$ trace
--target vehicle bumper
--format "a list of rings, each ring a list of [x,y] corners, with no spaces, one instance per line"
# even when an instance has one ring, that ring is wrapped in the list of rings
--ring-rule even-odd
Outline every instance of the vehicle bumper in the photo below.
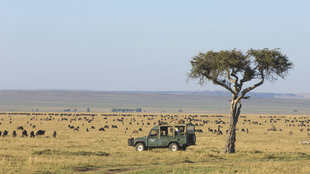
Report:
[[[134,146],[134,140],[135,139],[132,138],[128,139],[128,146]]]

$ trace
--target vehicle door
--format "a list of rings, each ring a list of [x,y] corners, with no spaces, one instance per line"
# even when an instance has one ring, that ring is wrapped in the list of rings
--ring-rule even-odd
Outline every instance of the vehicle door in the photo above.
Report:
[[[168,146],[170,140],[172,136],[168,133],[168,127],[166,126],[164,127],[160,127],[160,146]]]
[[[149,134],[148,137],[147,142],[148,140],[148,146],[159,146],[160,142],[159,144],[159,130],[157,129],[152,129]]]
[[[186,139],[185,126],[177,126],[177,128],[176,126],[177,130],[175,134],[177,142],[181,145],[186,143]]]

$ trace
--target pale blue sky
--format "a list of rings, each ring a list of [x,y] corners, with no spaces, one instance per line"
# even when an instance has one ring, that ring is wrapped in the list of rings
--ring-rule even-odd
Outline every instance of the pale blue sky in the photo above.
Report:
[[[265,48],[280,48],[292,61],[296,65],[285,80],[278,80],[272,84],[268,82],[254,91],[259,92],[310,92],[310,9],[310,1],[259,0],[255,1],[179,1],[144,1],[127,0],[122,1],[64,0],[37,1],[29,0],[0,0],[0,89],[64,89],[103,90],[200,90],[207,89],[211,90],[220,89],[211,85],[201,87],[194,81],[187,82],[187,74],[190,69],[190,59],[200,51],[228,49],[236,48],[245,51],[250,48],[258,49]]]

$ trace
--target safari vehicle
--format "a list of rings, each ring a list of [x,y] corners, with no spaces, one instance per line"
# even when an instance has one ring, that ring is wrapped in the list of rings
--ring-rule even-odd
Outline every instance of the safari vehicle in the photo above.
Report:
[[[159,125],[156,126],[151,129],[148,135],[148,136],[133,138],[129,138],[128,141],[128,145],[136,147],[137,152],[138,151],[143,151],[147,149],[156,148],[166,148],[168,147],[171,151],[186,150],[187,146],[195,145],[196,141],[195,131],[195,127],[193,124],[189,123],[190,124],[185,124],[184,122],[176,124],[172,124],[162,123],[159,122]]]

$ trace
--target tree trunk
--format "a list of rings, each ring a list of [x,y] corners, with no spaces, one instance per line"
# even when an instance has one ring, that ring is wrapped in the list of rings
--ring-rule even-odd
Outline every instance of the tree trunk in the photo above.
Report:
[[[230,114],[229,130],[227,136],[225,148],[225,153],[235,153],[235,149],[236,133],[236,127],[240,113],[241,105],[240,101],[236,102],[238,101],[234,100],[234,96],[231,103]]]

